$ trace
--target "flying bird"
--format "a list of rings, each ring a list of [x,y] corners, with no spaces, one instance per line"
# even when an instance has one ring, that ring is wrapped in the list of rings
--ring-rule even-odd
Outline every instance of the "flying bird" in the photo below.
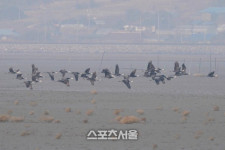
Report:
[[[97,76],[95,71],[92,75],[92,77],[89,77],[86,79],[90,81],[93,86],[95,84],[93,83],[97,80]]]
[[[124,76],[124,79],[121,81],[128,87],[126,88],[131,89],[130,81],[131,82],[129,79],[129,76]]]
[[[36,68],[34,64],[32,64],[32,75],[37,73],[38,69],[37,66]]]
[[[186,66],[183,62],[182,67],[182,71],[185,75],[186,71]]]
[[[61,73],[63,78],[64,78],[66,73],[68,73],[68,71],[64,69],[61,69],[59,72]]]
[[[182,67],[183,68],[179,67],[179,63],[176,61],[174,65],[174,71],[176,76],[188,75],[188,73],[186,73],[186,67],[184,63],[183,62]]]
[[[164,69],[159,68],[155,68],[155,67],[152,62],[153,61],[149,61],[147,67],[147,68],[144,73],[144,76],[147,77],[151,77],[155,76],[159,73],[162,72],[160,71]]]
[[[88,68],[85,70],[85,74],[90,74],[90,68]]]
[[[215,74],[215,71],[213,71],[209,73],[208,76],[209,77],[215,77],[219,76]]]
[[[159,85],[161,81],[164,85],[165,83],[165,79],[170,80],[171,80],[172,77],[168,78],[164,75],[159,75],[152,77],[152,78],[158,86]]]
[[[23,80],[24,78],[20,72],[18,75],[17,73],[16,79]]]
[[[170,80],[176,78],[176,76],[171,76],[167,77],[167,80]]]
[[[69,81],[69,79],[74,79],[72,78],[63,78],[60,80],[57,81],[60,82],[68,86],[70,86]]]
[[[74,76],[76,81],[78,81],[79,75],[81,73],[77,72],[72,72],[72,73]]]
[[[175,73],[180,71],[179,63],[176,61],[174,65],[174,71]]]
[[[147,71],[155,70],[155,68],[152,62],[153,61],[149,61],[147,67]]]
[[[43,78],[43,77],[40,72],[36,72],[35,74],[32,74],[32,81],[35,82],[42,82],[38,79],[42,78]]]
[[[116,64],[115,71],[115,76],[120,76],[121,74],[119,72],[119,66],[120,65]]]
[[[32,81],[24,81],[25,84],[27,88],[33,89],[32,86]]]
[[[84,79],[86,79],[90,76],[88,76],[90,73],[90,68],[88,68],[84,71],[85,72],[81,74],[81,77]]]
[[[9,73],[15,74],[20,72],[20,70],[18,69],[14,71],[12,67],[9,68]]]
[[[135,69],[130,73],[129,77],[137,77],[139,75],[136,75],[136,69]]]
[[[88,76],[88,75],[84,73],[83,74],[82,72],[81,77],[85,79],[86,78],[87,80]]]
[[[47,72],[52,81],[54,81],[54,73],[56,72]]]
[[[114,77],[110,71],[108,71],[110,70],[106,68],[102,70],[102,73],[104,73],[106,78],[110,78],[108,79],[114,78]]]

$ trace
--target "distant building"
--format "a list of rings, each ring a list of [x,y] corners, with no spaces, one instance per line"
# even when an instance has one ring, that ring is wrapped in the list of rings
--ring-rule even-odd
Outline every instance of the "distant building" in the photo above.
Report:
[[[146,31],[146,27],[144,26],[137,26],[129,25],[125,25],[124,27],[123,25],[123,29],[126,31],[135,32],[141,32]]]

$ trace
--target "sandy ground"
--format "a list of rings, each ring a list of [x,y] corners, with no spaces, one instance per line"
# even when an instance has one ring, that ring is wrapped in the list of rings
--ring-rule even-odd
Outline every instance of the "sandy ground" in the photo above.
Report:
[[[113,150],[147,150],[151,149],[160,150],[225,150],[225,136],[224,132],[225,124],[225,78],[220,70],[221,74],[218,78],[196,77],[191,75],[180,77],[158,86],[149,79],[142,77],[133,79],[132,90],[128,89],[120,82],[122,78],[110,79],[105,79],[99,74],[102,79],[93,86],[87,81],[82,79],[77,82],[71,80],[70,88],[60,83],[50,81],[47,74],[43,73],[44,77],[42,83],[38,83],[33,86],[33,90],[26,89],[22,81],[16,80],[14,75],[8,74],[8,67],[13,66],[20,69],[28,79],[31,69],[31,64],[35,63],[42,72],[58,70],[64,67],[70,69],[75,68],[80,71],[85,69],[90,63],[93,70],[99,70],[99,60],[97,54],[93,56],[87,53],[81,54],[89,57],[88,61],[74,54],[74,58],[80,58],[77,60],[66,60],[66,55],[55,59],[49,56],[38,58],[33,54],[14,54],[10,52],[1,52],[0,79],[0,115],[9,117],[9,121],[0,121],[0,150],[22,150],[26,149],[33,150]],[[135,129],[139,131],[138,140],[134,141],[125,140],[109,141],[89,141],[86,139],[87,133],[92,129],[96,130],[101,129]],[[126,58],[125,61],[118,61],[125,67],[131,67],[145,67],[147,63],[141,56],[137,57],[127,57],[125,53],[121,53],[121,59]],[[141,121],[131,124],[122,124],[114,119],[118,116],[128,116],[130,115],[136,116]],[[103,61],[101,68],[105,66],[109,66],[113,68],[118,57],[114,57],[112,61]],[[173,67],[173,62],[169,62],[166,69],[169,70]],[[116,109],[122,110],[118,115],[113,114]],[[15,117],[22,117],[21,122],[16,122]],[[90,116],[85,113],[90,110],[94,111]],[[203,73],[207,71],[207,65],[203,66]],[[198,65],[193,63],[192,68],[198,69]],[[142,110],[143,114],[136,113],[138,109]],[[72,112],[66,112],[65,108],[70,108]],[[43,120],[47,115],[49,122]],[[162,57],[166,59],[166,55],[159,55]],[[55,78],[61,78],[58,73]],[[121,70],[128,73],[130,70]],[[173,72],[167,71],[166,74],[170,74]],[[138,74],[143,74],[139,69]],[[139,58],[136,61],[132,58]]]

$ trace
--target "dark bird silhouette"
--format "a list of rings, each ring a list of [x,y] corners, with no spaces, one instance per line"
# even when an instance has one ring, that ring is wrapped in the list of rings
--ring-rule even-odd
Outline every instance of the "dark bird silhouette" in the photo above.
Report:
[[[32,75],[37,73],[38,72],[38,68],[34,66],[36,65],[32,64]]]
[[[32,76],[31,74],[32,78],[31,76],[33,82],[40,82],[39,79],[40,78],[42,78],[43,77],[40,72],[39,73],[37,66],[36,68],[34,64],[32,64]]]
[[[172,79],[170,78],[168,78],[164,75],[159,75],[152,77],[152,78],[158,86],[159,85],[161,81],[164,85],[165,83],[165,79],[170,80]]]
[[[210,77],[217,77],[217,74],[216,76],[215,71],[210,72],[207,76]]]
[[[151,71],[156,69],[155,68],[152,62],[153,61],[149,61],[148,65],[147,66],[147,71]]]
[[[155,82],[158,86],[161,80],[158,78],[152,77],[152,78]]]
[[[35,74],[32,74],[32,81],[35,82],[42,82],[38,79],[42,78],[43,78],[43,77],[40,72],[36,72]]]
[[[73,74],[76,81],[78,81],[79,75],[81,73],[77,72],[72,72],[72,74]]]
[[[174,63],[174,71],[176,76],[182,76],[183,75],[179,64],[177,61]]]
[[[186,66],[183,62],[182,66],[182,70],[183,74],[186,74]]]
[[[20,70],[18,69],[14,71],[12,67],[9,68],[9,73],[10,73],[14,74],[19,73]]]
[[[153,77],[157,75],[157,72],[153,70],[150,72],[150,77]]]
[[[171,76],[167,77],[167,80],[170,80],[176,78],[176,76]]]
[[[64,69],[61,69],[59,72],[62,74],[62,78],[64,78],[66,73],[68,73],[68,71]]]
[[[106,68],[102,70],[101,73],[110,72],[108,68]]]
[[[144,73],[144,77],[151,77],[156,76],[157,72],[153,70],[149,71],[147,69]]]
[[[88,74],[86,75],[90,74],[90,68],[88,68],[85,70],[85,74]]]
[[[126,88],[131,89],[130,81],[131,82],[129,79],[129,76],[124,76],[124,79],[121,81],[128,87]]]
[[[95,71],[92,75],[92,77],[89,77],[86,79],[90,81],[93,86],[94,84],[94,83],[97,79],[97,75]]]
[[[56,72],[47,72],[52,81],[54,81],[54,73]]]
[[[18,75],[17,73],[16,79],[23,80],[24,78],[20,72]]]
[[[164,69],[159,68],[155,68],[155,67],[152,62],[153,61],[149,61],[148,66],[147,64],[147,69],[145,70],[144,75],[146,77],[151,77],[155,76],[159,73],[162,72],[160,71]]]
[[[82,78],[86,78],[87,80],[88,76],[88,75],[84,73],[82,73],[81,76]]]
[[[39,82],[37,76],[36,75],[32,75],[32,81],[35,82]]]
[[[60,80],[57,81],[60,82],[68,86],[70,86],[69,81],[69,79],[74,79],[72,78],[63,78]]]
[[[86,79],[90,76],[88,76],[90,73],[90,68],[88,68],[84,71],[85,72],[81,74],[81,77],[85,79]]]
[[[129,77],[137,77],[136,73],[136,69],[135,69],[130,73]]]
[[[114,78],[114,77],[110,71],[108,71],[110,70],[106,68],[102,70],[102,73],[104,73],[106,78],[110,78],[108,79],[113,78]]]
[[[149,61],[147,67],[147,68],[144,73],[144,76],[147,77],[152,77],[154,74],[154,77],[157,73],[155,70],[155,68],[153,64],[152,65],[152,61]]]
[[[179,62],[178,64],[177,60],[174,65],[174,70],[175,74],[176,72],[180,72]]]
[[[33,89],[32,86],[32,81],[24,81],[25,84],[27,88]]]
[[[41,78],[43,78],[43,75],[42,77],[41,72],[37,72],[36,75],[38,79]]]
[[[120,76],[121,74],[119,72],[119,66],[120,65],[116,64],[115,71],[115,76]]]
[[[183,62],[182,67],[183,68],[179,67],[179,63],[176,61],[174,65],[174,71],[176,76],[188,75],[188,73],[186,73],[186,67],[184,63]]]

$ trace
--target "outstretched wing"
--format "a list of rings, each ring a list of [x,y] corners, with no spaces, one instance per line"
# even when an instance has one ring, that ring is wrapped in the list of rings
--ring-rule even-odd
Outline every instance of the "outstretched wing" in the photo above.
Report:
[[[78,81],[79,76],[77,72],[75,75],[74,73],[75,80]]]
[[[136,70],[135,68],[130,74],[131,77],[135,76]]]
[[[119,68],[118,63],[115,68],[115,75],[119,75]]]
[[[186,72],[186,67],[184,63],[182,65],[182,70],[185,74]]]
[[[94,80],[90,80],[92,86],[93,85],[94,85],[95,80],[94,82]]]
[[[93,73],[91,78],[94,79],[96,79],[97,76],[95,71],[94,73]]]
[[[54,80],[54,74],[53,73],[47,72],[52,81]]]
[[[155,68],[153,64],[152,65],[152,61],[149,61],[147,68],[148,71],[155,70]]]
[[[209,73],[208,76],[209,77],[214,77],[214,73],[216,72],[213,71]]]
[[[123,82],[127,87],[127,88],[131,89],[130,83],[129,80],[125,80],[124,78]]]
[[[86,74],[90,74],[89,71],[90,73],[90,68],[87,68],[85,71]]]
[[[178,72],[179,70],[179,63],[176,61],[174,65],[174,72]]]

